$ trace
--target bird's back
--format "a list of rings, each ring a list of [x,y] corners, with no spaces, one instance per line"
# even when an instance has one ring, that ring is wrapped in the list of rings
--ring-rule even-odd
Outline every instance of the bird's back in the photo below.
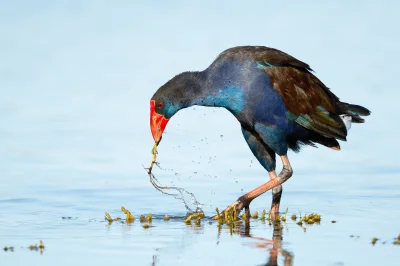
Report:
[[[280,117],[281,121],[287,120],[293,122],[310,131],[310,135],[315,135],[314,139],[322,138],[346,140],[347,132],[347,128],[341,117],[344,115],[351,117],[353,122],[361,123],[364,121],[360,116],[365,115],[369,115],[369,110],[360,106],[340,102],[339,98],[312,73],[309,65],[283,52],[276,49],[260,46],[241,46],[228,49],[221,53],[216,59],[211,66],[217,69],[231,62],[246,64],[245,70],[249,76],[258,76],[253,73],[263,72],[265,79],[260,76],[264,83],[269,83],[264,86],[256,82],[252,82],[259,88],[253,88],[254,93],[258,94],[260,89],[269,94],[268,97],[273,94],[269,88],[272,88],[280,97],[285,109],[285,114]],[[261,105],[267,106],[271,99],[263,99]],[[271,114],[265,109],[265,118],[275,114]],[[257,95],[257,108],[260,108],[259,95]],[[296,139],[297,132],[292,132],[292,136]],[[272,105],[279,105],[279,101],[274,101]],[[251,63],[249,68],[249,60]]]
[[[249,58],[255,61],[266,61],[272,65],[277,66],[290,66],[295,67],[309,71],[313,71],[312,70],[309,65],[281,51],[276,49],[262,46],[238,46],[226,50],[219,54],[215,61],[229,59],[244,60]]]

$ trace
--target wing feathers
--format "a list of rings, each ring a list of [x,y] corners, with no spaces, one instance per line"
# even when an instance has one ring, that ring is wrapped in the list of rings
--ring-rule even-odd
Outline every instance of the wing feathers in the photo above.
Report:
[[[361,106],[344,103],[340,102],[338,97],[331,92],[319,79],[310,72],[312,70],[309,65],[283,52],[276,49],[260,46],[243,46],[232,48],[224,51],[217,57],[216,61],[232,58],[236,60],[246,60],[251,59],[256,63],[256,67],[263,70],[270,78],[272,87],[280,94],[287,110],[287,117],[304,127],[320,135],[321,139],[319,143],[336,148],[340,146],[334,138],[346,140],[347,130],[339,115],[343,114],[347,114],[351,116],[353,122],[360,123],[365,121],[359,116],[365,116],[370,114],[369,110]]]
[[[264,70],[270,78],[273,88],[280,94],[288,112],[287,113],[288,118],[306,128],[322,135],[328,138],[337,138],[342,140],[346,140],[347,130],[344,124],[336,113],[336,102],[338,99],[334,94],[330,92],[328,88],[311,73],[299,70],[290,66],[280,66],[282,67],[265,68]]]

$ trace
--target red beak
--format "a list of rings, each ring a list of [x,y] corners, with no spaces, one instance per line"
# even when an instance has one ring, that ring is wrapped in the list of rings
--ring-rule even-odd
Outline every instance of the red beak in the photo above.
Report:
[[[159,114],[155,112],[155,101],[151,99],[150,104],[150,126],[153,138],[157,144],[159,142],[167,124],[169,120],[164,117],[164,116]]]

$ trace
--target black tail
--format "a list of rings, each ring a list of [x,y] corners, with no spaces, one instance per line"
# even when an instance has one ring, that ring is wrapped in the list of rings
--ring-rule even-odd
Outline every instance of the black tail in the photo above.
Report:
[[[338,102],[337,104],[340,114],[346,114],[351,116],[352,118],[352,122],[357,123],[363,123],[364,121],[365,120],[359,116],[366,116],[370,115],[371,112],[367,109],[364,107],[357,105],[350,104],[342,102]]]

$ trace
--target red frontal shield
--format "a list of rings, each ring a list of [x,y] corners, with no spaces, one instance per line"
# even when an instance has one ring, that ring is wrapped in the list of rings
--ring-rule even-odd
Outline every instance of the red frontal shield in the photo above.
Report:
[[[159,142],[167,124],[169,120],[164,117],[164,116],[159,114],[155,112],[155,101],[151,99],[150,104],[150,126],[153,138],[157,143]]]

